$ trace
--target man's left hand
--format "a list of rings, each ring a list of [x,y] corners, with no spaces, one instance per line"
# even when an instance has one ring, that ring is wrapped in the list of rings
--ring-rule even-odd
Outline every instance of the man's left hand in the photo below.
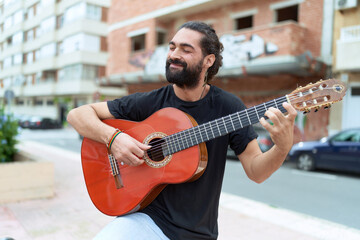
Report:
[[[260,119],[260,122],[267,131],[269,132],[273,142],[277,148],[279,150],[285,154],[289,152],[293,144],[293,134],[294,124],[295,118],[297,114],[296,110],[288,103],[284,101],[283,106],[287,111],[288,115],[285,115],[278,109],[270,107],[265,113],[265,116],[267,116],[273,124],[271,124],[263,118]]]

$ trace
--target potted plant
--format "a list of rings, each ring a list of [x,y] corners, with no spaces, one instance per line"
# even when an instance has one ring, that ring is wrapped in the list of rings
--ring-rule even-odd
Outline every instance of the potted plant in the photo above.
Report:
[[[16,138],[18,134],[18,123],[12,114],[6,114],[3,106],[0,106],[0,183],[0,203],[3,203],[45,197],[50,197],[54,195],[53,185],[54,183],[54,168],[53,163],[42,159],[38,159],[25,152],[17,150],[16,145],[18,141]]]

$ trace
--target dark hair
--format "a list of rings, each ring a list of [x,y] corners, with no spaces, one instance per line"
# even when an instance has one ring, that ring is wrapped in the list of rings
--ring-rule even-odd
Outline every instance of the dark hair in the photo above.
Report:
[[[215,61],[211,67],[208,70],[207,82],[209,82],[217,73],[219,69],[222,65],[222,61],[223,57],[222,58],[221,54],[223,50],[223,46],[218,37],[215,31],[212,27],[205,23],[197,21],[191,21],[182,25],[179,29],[185,28],[193,30],[201,33],[205,36],[201,39],[200,45],[202,50],[203,56],[206,56],[210,54],[214,54],[215,56]]]

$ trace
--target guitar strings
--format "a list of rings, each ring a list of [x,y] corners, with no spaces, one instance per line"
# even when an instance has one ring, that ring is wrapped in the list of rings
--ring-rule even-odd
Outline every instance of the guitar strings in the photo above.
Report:
[[[176,145],[180,147],[179,151],[190,147],[191,146],[185,147],[184,141],[182,141],[183,149],[178,138],[178,137],[187,138],[196,135],[199,133],[201,137],[201,126],[203,126],[205,133],[212,129],[210,122],[214,122],[217,124],[218,119],[223,119],[224,125],[222,126],[217,125],[219,129],[226,130],[226,133],[228,128],[226,126],[230,123],[232,124],[234,129],[234,123],[232,119],[236,114],[242,128],[241,119],[242,117],[247,118],[248,116],[250,125],[251,125],[254,120],[257,121],[261,118],[257,113],[266,110],[271,107],[275,107],[279,109],[278,105],[282,105],[283,102],[279,103],[277,101],[284,99],[285,101],[286,95],[277,99],[271,100],[265,103],[258,105],[258,107],[255,106],[226,116],[192,128],[183,130],[183,131],[170,135],[164,138],[169,138],[172,136],[173,139],[164,142],[163,139],[155,140],[153,143],[152,148],[146,151],[151,151],[151,156],[156,157],[162,157],[164,146],[168,150],[167,146]],[[297,93],[294,93],[287,95],[288,100],[294,100],[300,98]],[[208,129],[205,124],[209,124],[210,126]],[[192,146],[197,145],[192,143],[191,147]],[[320,91],[321,90],[316,90],[313,92]],[[213,136],[214,136],[213,132],[211,131]],[[235,131],[232,130],[228,132]]]

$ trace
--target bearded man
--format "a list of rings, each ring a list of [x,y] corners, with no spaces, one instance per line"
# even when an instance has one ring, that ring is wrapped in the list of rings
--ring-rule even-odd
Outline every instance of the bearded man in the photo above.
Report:
[[[166,65],[166,78],[170,84],[157,90],[145,93],[136,93],[116,100],[86,105],[72,110],[68,116],[68,122],[83,136],[105,144],[111,143],[110,150],[118,162],[132,166],[137,166],[144,164],[143,155],[151,147],[133,138],[125,132],[120,132],[100,120],[114,118],[135,121],[143,121],[158,110],[169,107],[176,108],[192,116],[199,125],[227,115],[247,109],[238,97],[210,84],[222,64],[222,58],[221,54],[223,47],[214,29],[202,22],[188,22],[181,26],[170,42]],[[259,121],[269,132],[275,145],[268,151],[263,154],[256,140],[257,135],[251,126],[245,127],[225,135],[206,142],[208,159],[207,166],[202,176],[195,181],[177,184],[168,184],[149,205],[137,212],[118,217],[110,223],[97,235],[95,239],[218,239],[218,227],[217,222],[219,201],[226,160],[226,153],[229,145],[236,153],[248,177],[257,183],[261,183],[280,167],[292,145],[293,139],[293,129],[296,112],[290,104],[282,103],[288,114],[286,115],[276,108],[268,108],[264,115],[272,121],[271,125],[262,117]]]

